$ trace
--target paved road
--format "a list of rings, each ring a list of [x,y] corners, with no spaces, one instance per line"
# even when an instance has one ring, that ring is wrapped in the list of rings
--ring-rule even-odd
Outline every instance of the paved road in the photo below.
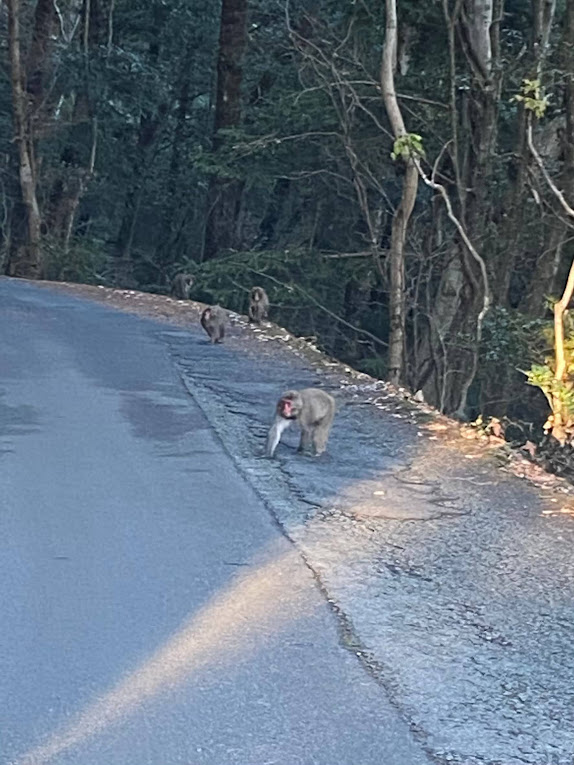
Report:
[[[165,327],[61,294],[3,279],[0,288],[0,763],[14,765],[349,765],[422,765],[429,762],[378,684],[367,675],[351,651],[345,648],[335,620],[305,563],[278,530],[262,502],[242,478],[204,416],[183,385],[161,337]],[[189,336],[188,364],[215,351],[194,331]]]

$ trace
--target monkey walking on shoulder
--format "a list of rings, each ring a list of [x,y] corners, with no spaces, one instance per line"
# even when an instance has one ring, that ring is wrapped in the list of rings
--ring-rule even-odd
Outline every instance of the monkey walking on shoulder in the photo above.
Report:
[[[306,451],[312,449],[317,456],[322,454],[325,450],[336,408],[335,399],[329,394],[322,390],[314,388],[309,388],[298,391],[291,390],[283,393],[276,406],[276,414],[267,438],[266,455],[272,458],[283,433],[293,421],[297,422],[301,430],[301,438],[298,451]]]
[[[249,317],[249,321],[259,324],[265,319],[267,318],[270,304],[268,297],[264,289],[260,287],[253,287],[250,292],[248,315]]]
[[[212,343],[219,343],[223,342],[227,317],[225,310],[218,305],[207,307],[202,313],[200,321],[203,328],[208,335]]]
[[[190,293],[194,280],[190,274],[184,273],[178,273],[172,281],[171,286],[170,296],[181,300],[185,300],[189,299]]]

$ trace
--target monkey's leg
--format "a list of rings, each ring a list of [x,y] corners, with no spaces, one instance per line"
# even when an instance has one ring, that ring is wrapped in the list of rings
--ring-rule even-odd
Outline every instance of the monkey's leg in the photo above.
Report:
[[[298,448],[298,452],[306,452],[310,451],[313,441],[312,433],[311,429],[305,427],[301,427],[301,438],[300,443]]]
[[[330,429],[330,422],[318,424],[315,429],[313,441],[314,445],[315,453],[318,456],[325,451]]]

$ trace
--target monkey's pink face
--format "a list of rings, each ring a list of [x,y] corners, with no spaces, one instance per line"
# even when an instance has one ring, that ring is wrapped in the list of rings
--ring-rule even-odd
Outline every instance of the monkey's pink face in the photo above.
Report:
[[[279,412],[281,416],[287,419],[292,419],[296,416],[293,410],[293,400],[284,398],[279,401]]]

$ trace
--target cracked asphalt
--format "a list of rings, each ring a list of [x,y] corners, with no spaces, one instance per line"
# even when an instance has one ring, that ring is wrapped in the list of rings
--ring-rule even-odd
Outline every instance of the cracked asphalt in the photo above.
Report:
[[[236,318],[224,347],[208,347],[197,324],[198,308],[160,297],[92,288],[59,287],[57,292],[1,281],[0,302],[18,314],[37,306],[47,326],[64,318],[97,312],[104,318],[90,321],[90,341],[102,363],[108,350],[106,324],[122,323],[117,314],[60,295],[65,289],[157,319],[131,327],[121,349],[137,390],[144,383],[155,391],[135,398],[116,415],[138,424],[139,438],[152,442],[167,428],[170,449],[162,463],[202,460],[207,430],[210,450],[216,451],[219,479],[210,491],[229,482],[254,493],[249,506],[258,508],[257,523],[280,529],[295,544],[297,572],[302,558],[314,576],[313,594],[330,604],[316,645],[330,646],[337,658],[332,665],[356,674],[343,685],[357,696],[335,723],[335,745],[325,753],[290,751],[283,740],[275,750],[277,759],[264,759],[255,749],[221,757],[218,763],[301,763],[417,765],[421,762],[450,762],[465,765],[572,765],[574,761],[574,604],[573,519],[569,516],[547,512],[551,500],[525,481],[503,474],[490,460],[438,440],[383,383],[360,376],[316,356],[314,362],[282,333],[253,330]],[[293,431],[278,448],[278,459],[270,462],[260,456],[276,396],[285,388],[322,385],[339,399],[339,407],[327,454],[317,460],[294,454],[298,435]],[[165,391],[157,388],[169,372],[144,364],[145,352],[132,340],[141,333],[145,346],[158,343],[184,390],[175,397],[186,416],[166,418]],[[191,511],[212,534],[228,535],[227,525],[245,530],[246,514],[235,520],[222,499],[211,524],[210,495],[200,503],[184,490]],[[8,411],[8,450],[14,440],[31,438],[37,427],[30,401],[21,395]],[[377,723],[373,710],[389,716],[408,752],[382,750],[389,723]],[[363,727],[369,720],[382,741],[372,739],[372,759],[354,746],[365,739]],[[0,557],[19,572],[15,554],[4,533]],[[180,552],[186,532],[175,529],[162,548],[165,555],[171,541]],[[189,435],[195,428],[185,418],[205,418],[198,444]],[[1,388],[10,390],[12,373],[4,360]],[[15,612],[14,597],[0,601],[0,614]],[[5,656],[2,646],[10,631],[0,625],[0,664]],[[288,641],[283,631],[272,648],[281,652]],[[157,590],[170,581],[164,563]],[[63,753],[54,762],[84,763]],[[181,560],[167,568],[182,578]],[[6,689],[5,670],[0,666],[0,694]],[[161,761],[212,762],[188,754],[188,759]],[[9,426],[15,409],[25,422]],[[4,314],[4,336],[14,317]],[[89,677],[79,695],[89,696]],[[353,736],[346,750],[339,742]],[[24,647],[15,653],[23,661]],[[302,603],[297,594],[294,610]]]
[[[345,616],[365,666],[380,681],[427,748],[440,761],[475,765],[572,765],[574,761],[574,524],[571,516],[543,515],[547,502],[528,483],[504,474],[487,460],[468,459],[457,448],[432,442],[383,384],[354,382],[326,367],[312,367],[270,347],[264,342],[238,356],[231,345],[216,358],[207,360],[209,371],[187,361],[185,333],[168,335],[172,353],[194,393],[245,474],[263,496],[318,576],[330,599]],[[261,464],[260,454],[270,405],[283,388],[319,385],[338,395],[341,403],[326,458],[315,460],[295,455],[296,432],[279,452],[278,464]]]

